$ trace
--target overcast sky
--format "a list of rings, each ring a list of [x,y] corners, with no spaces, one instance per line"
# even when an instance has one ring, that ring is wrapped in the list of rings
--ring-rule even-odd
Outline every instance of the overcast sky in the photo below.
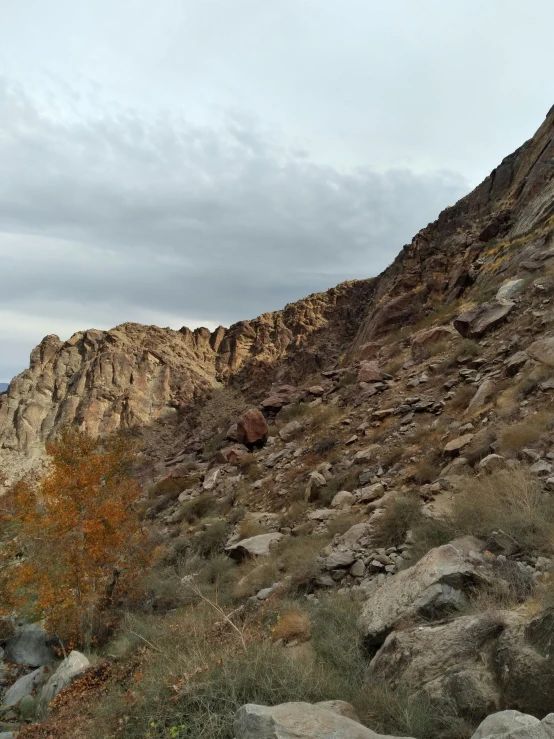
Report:
[[[128,320],[173,327],[226,324],[267,311],[346,279],[373,276],[382,270],[421,227],[483,179],[499,161],[535,132],[554,100],[552,69],[552,0],[278,0],[0,0],[0,383],[26,367],[30,350],[45,334],[56,333],[64,339],[83,327],[107,328]]]

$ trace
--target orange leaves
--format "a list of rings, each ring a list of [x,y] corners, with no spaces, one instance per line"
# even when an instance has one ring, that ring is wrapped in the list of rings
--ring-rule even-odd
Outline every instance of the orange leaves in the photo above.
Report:
[[[144,551],[144,537],[135,508],[141,490],[130,474],[136,451],[122,435],[106,440],[94,439],[76,430],[66,430],[46,448],[51,458],[50,470],[36,490],[24,482],[16,487],[2,516],[13,528],[17,538],[5,550],[4,561],[9,563],[7,580],[13,606],[28,606],[31,588],[38,609],[46,619],[49,627],[62,638],[77,644],[91,643],[94,620],[98,612],[111,604],[116,590],[120,594],[130,587],[147,560]]]

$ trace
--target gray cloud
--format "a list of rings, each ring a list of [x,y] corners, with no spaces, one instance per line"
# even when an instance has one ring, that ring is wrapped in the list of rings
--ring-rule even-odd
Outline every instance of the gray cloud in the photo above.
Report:
[[[368,167],[341,170],[311,161],[306,154],[285,148],[253,118],[231,112],[213,126],[194,125],[170,114],[146,117],[130,110],[103,116],[69,114],[63,100],[45,105],[28,94],[21,86],[4,79],[0,81],[0,159],[0,252],[3,277],[0,299],[0,381],[26,365],[29,350],[41,337],[45,322],[51,322],[50,332],[114,324],[123,320],[164,321],[177,327],[185,323],[225,324],[283,306],[287,302],[346,279],[372,276],[383,269],[412,235],[467,190],[467,183],[459,173],[443,171],[417,174],[407,169],[375,171]]]

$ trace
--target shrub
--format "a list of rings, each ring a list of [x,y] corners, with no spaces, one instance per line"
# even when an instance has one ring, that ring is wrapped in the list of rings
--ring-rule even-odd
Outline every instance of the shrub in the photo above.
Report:
[[[237,568],[237,581],[233,589],[233,597],[239,600],[254,595],[262,589],[271,585],[275,582],[279,580],[279,572],[276,561],[272,558],[258,558],[247,560]]]
[[[291,527],[299,521],[303,519],[309,506],[305,500],[297,500],[299,501],[294,501],[285,513],[281,515],[279,522],[280,528],[287,527]]]
[[[412,473],[413,477],[418,484],[426,484],[434,482],[440,474],[440,468],[436,463],[436,456],[429,456],[416,463]]]
[[[179,495],[187,486],[186,482],[187,478],[167,477],[152,485],[148,490],[148,497],[152,498],[160,496],[167,496],[167,500],[171,500],[177,498]]]
[[[286,643],[294,640],[301,641],[305,641],[310,638],[311,628],[309,615],[304,611],[298,608],[285,610],[283,614],[279,614],[276,625],[272,629],[272,637],[274,641],[282,639]]]
[[[405,359],[400,358],[389,361],[382,370],[386,374],[394,376],[403,366]]]
[[[420,501],[415,497],[402,496],[392,500],[384,510],[383,514],[375,521],[374,528],[372,535],[372,542],[375,546],[382,547],[398,546],[404,543],[407,533],[414,524],[419,521],[422,515]]]
[[[468,406],[475,394],[476,389],[468,384],[464,384],[457,387],[454,395],[450,401],[450,410],[460,410],[458,411],[466,410]]]
[[[329,541],[329,537],[318,536],[298,537],[285,537],[279,544],[278,552],[279,562],[286,574],[290,576],[290,585],[292,590],[309,590],[312,586],[314,579],[321,573],[321,566],[317,559],[320,552]]]
[[[537,414],[519,423],[513,424],[505,428],[501,431],[499,439],[501,452],[517,452],[528,445],[537,442],[545,432],[547,420],[542,414]]]
[[[357,380],[357,373],[353,371],[349,371],[343,374],[339,382],[339,388],[346,388],[354,384]]]
[[[330,520],[327,526],[328,533],[332,536],[343,534],[356,524],[360,523],[365,519],[361,513],[345,513],[340,515],[335,518]]]
[[[216,521],[204,530],[196,533],[191,539],[191,543],[193,550],[203,557],[207,557],[222,552],[229,537],[229,525],[224,521]]]
[[[220,432],[205,442],[203,448],[202,452],[204,457],[209,460],[221,449],[226,445],[226,432]]]
[[[306,416],[311,411],[311,407],[306,403],[295,402],[283,408],[278,415],[278,419],[280,422],[287,423],[291,421]]]
[[[331,451],[337,446],[337,442],[336,438],[332,437],[327,437],[320,440],[314,445],[313,450],[314,453],[319,456],[323,456],[327,454]]]
[[[191,524],[205,517],[216,508],[217,504],[215,497],[210,492],[205,492],[189,501],[184,502],[180,509],[180,520],[185,520]]]
[[[319,405],[311,408],[311,411],[309,421],[309,425],[312,431],[317,431],[332,425],[342,416],[343,412],[335,405]]]
[[[315,500],[325,507],[331,503],[337,492],[341,489],[340,484],[340,478],[334,478],[319,488],[314,492],[316,493]]]
[[[244,519],[239,523],[238,527],[237,532],[241,540],[249,538],[258,535],[263,534],[268,532],[267,528],[257,521],[250,519]]]
[[[466,357],[473,357],[480,356],[483,350],[481,346],[475,340],[471,339],[464,339],[459,346],[457,350],[457,358]]]
[[[554,512],[554,503],[543,495],[541,486],[537,479],[523,467],[513,469],[496,471],[482,478],[465,478],[462,488],[455,496],[452,518],[457,534],[472,534],[486,540],[494,530],[500,530],[517,541],[525,552],[553,552],[553,531],[552,516]]]

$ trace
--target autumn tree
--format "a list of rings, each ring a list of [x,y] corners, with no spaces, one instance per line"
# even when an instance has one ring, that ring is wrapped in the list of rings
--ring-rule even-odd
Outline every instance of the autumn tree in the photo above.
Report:
[[[47,474],[37,486],[22,482],[15,486],[3,505],[4,541],[0,549],[3,565],[4,598],[11,609],[28,611],[31,605],[46,622],[48,628],[70,646],[78,644],[90,649],[95,621],[101,612],[107,610],[116,598],[133,586],[146,562],[144,535],[136,506],[141,490],[131,475],[136,448],[126,435],[118,434],[104,440],[95,439],[82,432],[67,428],[46,448],[50,461]]]

